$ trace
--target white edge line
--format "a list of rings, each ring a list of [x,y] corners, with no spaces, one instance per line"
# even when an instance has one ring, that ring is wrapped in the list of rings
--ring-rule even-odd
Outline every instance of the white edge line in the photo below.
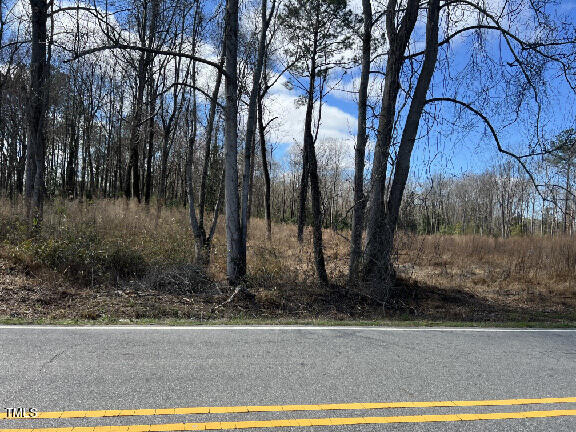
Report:
[[[448,327],[409,327],[343,326],[276,326],[272,325],[268,326],[231,326],[227,325],[215,326],[180,326],[128,325],[92,326],[88,325],[84,326],[32,325],[0,325],[0,330],[134,330],[157,331],[175,330],[182,331],[263,331],[271,330],[280,331],[369,331],[398,332],[508,332],[550,332],[569,333],[576,332],[576,328],[560,329],[517,328],[476,328],[456,327],[452,328]]]

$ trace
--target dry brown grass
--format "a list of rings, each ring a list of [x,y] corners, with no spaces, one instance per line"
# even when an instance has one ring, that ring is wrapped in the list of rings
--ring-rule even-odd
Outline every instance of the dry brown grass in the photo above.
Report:
[[[214,313],[214,306],[228,298],[230,291],[225,282],[226,250],[224,227],[221,219],[214,242],[210,266],[206,273],[195,270],[192,265],[194,246],[186,208],[165,208],[159,218],[153,205],[150,209],[134,204],[102,200],[91,203],[61,201],[47,204],[41,239],[26,240],[25,230],[20,221],[21,207],[0,202],[0,257],[10,272],[0,272],[0,291],[15,293],[23,291],[16,286],[39,286],[32,303],[22,300],[27,306],[25,316],[66,316],[72,303],[83,309],[76,316],[98,318],[109,316],[134,318],[151,317],[195,318],[225,316],[271,317],[280,316],[338,319],[359,318],[370,319],[397,314],[429,319],[494,320],[516,317],[535,319],[543,314],[573,315],[576,308],[576,239],[555,237],[497,239],[475,236],[426,236],[398,235],[398,263],[404,287],[398,301],[387,304],[387,310],[342,290],[329,292],[315,284],[310,231],[306,232],[304,245],[297,243],[295,225],[274,224],[272,242],[267,241],[264,220],[252,219],[249,231],[248,253],[249,275],[246,283],[255,296],[255,305],[240,301]],[[327,230],[324,238],[328,273],[335,285],[342,287],[346,277],[348,258],[347,234]],[[0,305],[0,316],[15,312],[21,302]],[[16,282],[14,264],[26,271],[27,282]],[[96,276],[91,268],[99,268]],[[146,264],[143,271],[138,262]]]
[[[576,237],[517,237],[505,239],[476,236],[469,236],[401,236],[400,243],[399,263],[402,275],[409,279],[439,287],[453,288],[477,295],[496,303],[510,307],[527,309],[537,306],[540,310],[552,312],[576,307]]]
[[[42,231],[47,238],[59,238],[69,233],[78,234],[89,231],[105,242],[113,242],[139,252],[150,264],[171,264],[192,263],[194,256],[194,243],[186,208],[164,208],[158,218],[155,206],[148,208],[132,203],[128,205],[123,201],[109,201],[102,200],[91,203],[61,201],[47,204]],[[270,282],[288,280],[298,283],[311,283],[314,279],[314,272],[310,230],[306,231],[304,244],[300,245],[296,239],[296,226],[284,224],[275,224],[271,243],[266,239],[265,221],[253,218],[250,223],[248,245],[248,258],[251,276],[257,280]],[[347,259],[346,253],[347,243],[342,237],[331,231],[326,231],[325,236],[329,274],[337,279],[344,275]],[[220,217],[213,244],[210,269],[210,276],[219,281],[224,280],[226,273],[226,244],[223,217]],[[0,208],[0,219],[5,220],[21,218],[23,208],[3,202]]]
[[[464,236],[420,236],[412,239],[410,246],[406,240],[400,242],[405,246],[401,250],[409,260],[416,264],[446,265],[448,263],[458,263],[462,265],[481,264],[506,268],[512,276],[516,275],[523,278],[549,280],[556,282],[568,281],[576,279],[576,238],[571,236],[541,237],[514,237],[506,239],[468,235]]]

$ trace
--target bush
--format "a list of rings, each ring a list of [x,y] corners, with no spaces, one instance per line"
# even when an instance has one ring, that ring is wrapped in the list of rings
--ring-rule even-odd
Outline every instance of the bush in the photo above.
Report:
[[[27,236],[28,232],[28,228],[26,223],[22,219],[15,217],[0,216],[0,242],[5,242],[9,244],[17,244],[24,240]]]
[[[31,264],[40,264],[57,271],[61,272],[74,279],[86,282],[103,282],[111,277],[116,278],[138,277],[144,274],[147,266],[146,261],[140,253],[123,244],[103,240],[90,227],[82,229],[66,229],[59,233],[52,233],[53,237],[45,234],[22,242],[16,247],[15,253],[16,257]]]
[[[122,278],[133,277],[140,277],[144,275],[148,266],[144,258],[141,253],[125,245],[112,245],[109,254],[103,258],[103,265],[105,269]]]

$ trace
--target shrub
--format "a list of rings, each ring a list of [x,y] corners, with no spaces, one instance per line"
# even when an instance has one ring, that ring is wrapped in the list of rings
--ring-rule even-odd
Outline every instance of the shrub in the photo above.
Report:
[[[17,244],[26,239],[28,232],[28,228],[26,223],[20,218],[16,217],[0,216],[0,242],[5,242],[11,244]]]
[[[60,232],[45,233],[41,236],[23,241],[16,247],[13,254],[22,261],[32,264],[40,264],[57,271],[61,272],[74,279],[86,282],[103,282],[111,277],[115,278],[138,277],[143,275],[147,265],[145,260],[139,252],[121,243],[102,240],[93,228],[88,227],[84,228],[66,229]]]
[[[109,252],[102,257],[102,264],[105,269],[122,278],[133,277],[142,277],[146,271],[147,264],[144,258],[140,252],[135,250],[124,244],[118,244],[109,246]]]

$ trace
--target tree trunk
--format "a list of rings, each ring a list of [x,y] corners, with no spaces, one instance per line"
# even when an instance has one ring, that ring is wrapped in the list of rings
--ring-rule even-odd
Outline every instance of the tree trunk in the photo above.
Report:
[[[192,125],[190,135],[188,142],[188,150],[186,162],[186,181],[189,210],[189,218],[192,230],[195,240],[195,263],[201,266],[206,267],[209,263],[209,248],[206,241],[206,231],[199,225],[195,210],[195,200],[193,184],[193,167],[194,149],[196,140],[197,128],[197,108],[195,90],[193,90],[192,115]],[[193,68],[193,85],[195,85],[195,77],[196,72],[194,63]],[[194,48],[196,41],[194,40]]]
[[[259,97],[258,108],[258,124],[260,148],[265,186],[265,216],[268,240],[271,240],[272,227],[271,224],[271,182],[267,159],[265,128],[263,121],[263,110],[262,101]],[[283,214],[284,212],[284,206],[282,212]],[[282,215],[282,219],[284,218],[284,214]]]
[[[312,133],[312,127],[316,74],[316,63],[317,33],[314,38],[313,52],[311,58],[310,78],[307,99],[308,97],[305,121],[304,136],[304,154],[307,155],[307,166],[304,164],[303,172],[308,171],[310,182],[312,207],[313,221],[313,239],[314,257],[316,270],[319,281],[323,284],[328,284],[328,279],[325,267],[325,261],[323,251],[322,223],[321,195],[315,150],[314,137]]]
[[[426,29],[426,45],[424,61],[414,92],[401,139],[396,160],[394,176],[390,189],[390,193],[387,205],[387,211],[383,218],[383,228],[380,234],[381,243],[377,245],[372,245],[372,252],[377,251],[378,264],[372,267],[368,284],[368,288],[373,295],[380,299],[384,299],[389,295],[389,291],[395,280],[395,273],[393,268],[392,257],[394,246],[394,237],[397,226],[399,213],[404,191],[409,173],[411,156],[418,130],[420,121],[426,101],[426,97],[435,68],[438,54],[439,0],[428,0],[428,13]]]
[[[242,237],[239,210],[237,153],[238,123],[238,73],[237,69],[238,51],[238,0],[228,0],[226,11],[226,50],[226,81],[226,104],[224,148],[225,154],[225,194],[226,216],[227,260],[227,277],[230,285],[237,285],[244,274],[243,266],[241,241]]]
[[[134,196],[141,202],[139,164],[139,153],[141,137],[141,128],[145,86],[146,84],[146,56],[143,52],[139,57],[137,74],[136,79],[136,95],[134,99],[132,123],[130,131],[129,148],[129,160],[126,171],[126,175],[124,189],[125,198],[129,200]]]
[[[84,153],[86,154],[87,174],[88,181],[87,182],[88,186],[86,194],[86,199],[93,199],[94,189],[94,168],[92,158],[91,144],[92,142],[92,124],[93,120],[91,116],[89,119],[84,118],[85,127],[83,131],[83,140],[85,144],[84,149]]]
[[[48,4],[46,0],[30,0],[32,14],[31,18],[32,30],[32,48],[30,66],[30,102],[29,125],[29,140],[27,149],[26,182],[25,198],[28,220],[33,223],[39,224],[43,216],[44,185],[46,140],[46,129],[45,124],[48,107],[49,65],[47,59],[47,20]]]
[[[166,200],[167,178],[169,150],[169,143],[170,137],[165,129],[163,136],[161,153],[160,162],[160,168],[159,187],[157,199],[157,220],[160,217],[161,211],[165,204]]]
[[[212,97],[210,103],[210,108],[206,130],[203,165],[199,196],[199,223],[200,227],[204,227],[204,216],[207,191],[207,186],[211,154],[212,137],[214,130],[214,126],[216,119],[217,104],[223,75],[221,69],[217,73],[215,85],[212,93]],[[223,43],[222,52],[219,64],[221,68],[224,66],[225,56],[225,40]]]
[[[203,208],[199,213],[199,218],[196,217],[195,208],[195,198],[192,180],[193,174],[192,170],[193,164],[194,150],[197,132],[197,112],[196,89],[196,63],[193,61],[192,70],[192,85],[193,89],[192,104],[192,123],[186,167],[186,177],[189,206],[189,215],[191,226],[195,240],[195,263],[203,267],[208,267],[210,260],[210,255],[211,243],[218,217],[220,202],[221,199],[219,194],[214,214],[213,224],[208,237],[204,225],[204,213]],[[217,82],[214,91],[208,123],[208,128],[206,140],[206,146],[209,150],[215,114],[216,103],[218,96],[218,91],[222,74],[219,71]],[[193,54],[196,56],[198,24],[199,20],[196,14],[193,35]],[[205,194],[206,180],[208,168],[204,168],[202,175],[202,183],[200,193],[201,198]],[[205,151],[205,156],[204,167],[208,166],[206,162],[210,156],[210,151]]]
[[[371,59],[372,21],[372,13],[371,0],[362,0],[363,14],[364,24],[363,35],[361,77],[360,81],[358,101],[358,125],[357,140],[355,152],[354,197],[354,204],[351,237],[350,259],[349,266],[349,283],[355,283],[358,279],[362,249],[362,237],[364,226],[364,214],[366,205],[364,193],[364,183],[365,151],[368,137],[366,124],[367,116],[367,111],[368,89],[370,74]]]
[[[69,128],[70,132],[69,150],[66,168],[66,191],[68,199],[74,199],[76,196],[76,185],[78,161],[79,143],[79,135],[74,120],[74,111],[71,115]]]
[[[369,294],[377,294],[379,290],[378,285],[390,283],[385,280],[393,277],[393,270],[390,266],[390,260],[384,254],[384,244],[390,237],[385,222],[386,207],[384,202],[388,160],[394,125],[397,99],[400,87],[400,76],[405,52],[417,19],[419,2],[415,0],[408,0],[400,28],[396,28],[396,0],[389,0],[386,18],[387,33],[390,46],[387,62],[385,82],[382,100],[382,106],[379,121],[371,180],[372,188],[367,223],[367,231],[363,270],[363,277],[366,283],[365,288]]]
[[[256,61],[252,81],[252,86],[249,99],[248,114],[246,129],[244,161],[244,168],[242,190],[241,225],[240,254],[240,276],[246,275],[246,251],[249,207],[250,177],[252,166],[252,155],[253,143],[255,138],[257,109],[258,100],[260,93],[260,82],[263,68],[266,46],[266,36],[270,20],[267,16],[267,0],[262,0],[261,7],[261,30]]]
[[[149,118],[147,128],[147,133],[148,149],[146,161],[145,191],[144,196],[145,205],[149,205],[151,197],[153,184],[152,179],[152,164],[154,152],[155,124],[156,98],[155,84],[151,76],[150,78],[148,94],[149,92],[149,102],[148,104],[149,108],[148,112]]]
[[[145,188],[144,197],[146,205],[149,205],[153,186],[152,177],[152,163],[154,142],[156,101],[157,97],[153,72],[153,55],[148,53],[147,63],[148,83],[148,112],[149,118],[147,131],[148,151],[146,161]],[[154,48],[158,22],[160,11],[160,0],[151,0],[151,14],[148,35],[148,48]]]
[[[246,225],[249,225],[252,213],[253,205],[253,195],[254,184],[255,164],[255,160],[256,136],[256,132],[254,134],[251,145],[250,153],[251,157],[250,167],[249,184],[248,196],[247,215],[247,220]],[[255,126],[257,129],[257,121]]]
[[[566,177],[565,190],[563,220],[563,233],[566,234],[568,233],[569,213],[569,205],[571,193],[570,194],[571,166],[570,167],[571,161],[568,161],[568,165],[566,169]]]
[[[323,250],[322,225],[322,216],[321,199],[320,184],[317,167],[317,163],[312,134],[310,132],[305,144],[309,147],[309,166],[312,208],[313,218],[313,243],[316,272],[320,282],[326,286],[328,283],[328,277],[326,271]]]
[[[303,243],[304,228],[306,224],[306,210],[309,174],[309,158],[308,149],[304,144],[303,149],[302,163],[303,161],[302,171],[299,194],[298,211],[297,237],[298,243]]]
[[[130,138],[129,145],[130,153],[125,182],[124,192],[127,199],[135,196],[140,204],[141,200],[140,173],[140,160],[139,155],[141,140],[141,130],[145,90],[150,67],[153,63],[154,57],[151,51],[140,53],[136,74],[136,92],[134,102],[132,123],[130,133]],[[151,9],[148,23],[144,22],[140,41],[141,45],[149,48],[153,48],[157,27],[157,22],[160,11],[160,0],[152,0],[150,4]]]

